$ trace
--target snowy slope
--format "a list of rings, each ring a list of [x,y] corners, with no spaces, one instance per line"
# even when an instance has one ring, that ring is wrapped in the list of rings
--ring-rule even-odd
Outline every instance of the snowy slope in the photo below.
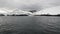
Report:
[[[44,9],[40,11],[33,13],[33,15],[36,15],[47,14],[55,15],[60,14],[60,6],[55,6],[57,7],[53,7],[45,9]]]
[[[23,11],[19,9],[12,9],[12,10],[5,8],[0,8],[0,14],[2,14],[9,15],[7,14],[12,15],[13,14],[17,15],[24,14],[31,15],[32,13],[27,11]]]

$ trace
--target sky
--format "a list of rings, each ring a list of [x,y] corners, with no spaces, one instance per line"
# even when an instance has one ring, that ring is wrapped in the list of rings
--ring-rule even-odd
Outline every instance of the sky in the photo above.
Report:
[[[60,0],[0,0],[0,8],[6,8],[13,9],[17,8],[23,10],[41,10],[45,8],[48,8],[56,6],[60,6]]]

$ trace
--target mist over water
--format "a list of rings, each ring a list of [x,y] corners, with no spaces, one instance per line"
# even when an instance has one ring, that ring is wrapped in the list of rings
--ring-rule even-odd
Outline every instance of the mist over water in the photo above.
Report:
[[[60,17],[56,17],[52,16],[54,17],[50,16],[1,16],[0,19],[0,34],[60,34]]]

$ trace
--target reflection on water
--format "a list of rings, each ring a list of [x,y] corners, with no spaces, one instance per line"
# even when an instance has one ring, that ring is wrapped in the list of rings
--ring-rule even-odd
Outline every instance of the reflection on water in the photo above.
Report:
[[[48,16],[0,16],[0,34],[60,34],[60,17],[56,17]]]

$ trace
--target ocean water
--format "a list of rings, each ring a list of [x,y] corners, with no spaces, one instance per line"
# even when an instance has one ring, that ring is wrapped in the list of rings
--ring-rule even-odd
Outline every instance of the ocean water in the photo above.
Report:
[[[0,34],[60,34],[60,17],[59,17],[55,16],[57,17],[53,16],[0,16]]]

